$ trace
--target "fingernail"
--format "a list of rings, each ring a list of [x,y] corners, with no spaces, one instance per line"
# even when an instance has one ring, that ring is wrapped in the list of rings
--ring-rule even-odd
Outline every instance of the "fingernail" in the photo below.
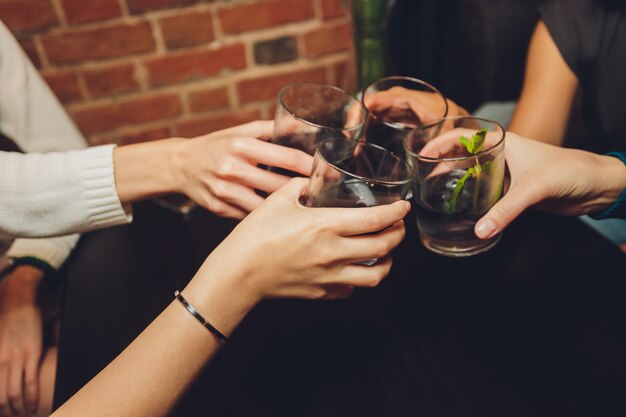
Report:
[[[477,223],[475,230],[477,236],[482,239],[486,239],[491,237],[496,231],[497,227],[494,221],[490,219],[483,219]]]
[[[411,209],[411,205],[410,201],[406,200],[404,200],[405,204],[405,207],[407,212]]]

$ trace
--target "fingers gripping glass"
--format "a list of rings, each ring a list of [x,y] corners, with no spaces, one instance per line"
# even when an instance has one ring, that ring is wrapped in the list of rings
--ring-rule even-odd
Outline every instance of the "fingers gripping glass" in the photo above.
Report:
[[[391,76],[379,79],[365,88],[361,95],[362,104],[369,110],[369,116],[365,131],[365,140],[379,145],[391,150],[399,155],[403,154],[403,139],[412,129],[447,116],[448,110],[447,100],[437,88],[426,82],[415,78],[400,76]]]
[[[410,166],[402,159],[382,147],[360,141],[355,142],[344,138],[337,138],[323,141],[319,143],[315,153],[313,167],[309,184],[301,198],[302,204],[308,207],[368,207],[392,203],[396,201],[408,198],[411,189],[412,173]],[[375,263],[376,259],[362,262],[368,265]]]
[[[412,166],[415,177],[413,195],[417,224],[421,241],[429,249],[439,254],[456,257],[474,255],[490,249],[500,240],[500,234],[486,240],[477,239],[474,232],[475,223],[502,197],[505,167],[504,148],[505,130],[496,121],[467,116],[445,118],[414,130],[405,138],[404,145],[408,161]]]

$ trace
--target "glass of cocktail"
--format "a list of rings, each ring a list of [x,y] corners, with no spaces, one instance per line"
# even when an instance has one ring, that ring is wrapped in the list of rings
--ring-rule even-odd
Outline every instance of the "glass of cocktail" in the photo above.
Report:
[[[410,194],[413,175],[410,167],[406,161],[387,150],[377,145],[360,141],[353,141],[343,138],[336,138],[323,141],[319,143],[316,150],[309,184],[301,198],[302,204],[308,207],[366,207],[389,204],[402,199],[406,199]],[[363,263],[370,264],[376,260],[370,260]]]
[[[403,141],[405,136],[415,128],[433,121],[447,116],[448,110],[447,100],[439,90],[427,82],[415,78],[402,76],[389,76],[377,80],[365,88],[361,93],[361,100],[363,104],[369,111],[369,116],[365,131],[365,140],[379,145],[391,150],[399,155],[403,155]]]
[[[444,255],[457,257],[474,255],[489,250],[500,240],[500,234],[483,241],[475,236],[474,225],[502,197],[505,168],[504,145],[506,132],[498,122],[470,116],[446,117],[429,124],[416,128],[407,135],[404,141],[405,153],[415,175],[413,197],[420,240],[431,251]]]
[[[319,142],[329,138],[345,138],[349,140],[359,140],[362,135],[367,117],[367,111],[359,101],[339,88],[328,85],[304,82],[288,84],[279,91],[275,120],[275,124],[272,142],[301,150],[311,155],[315,152],[316,146]]]

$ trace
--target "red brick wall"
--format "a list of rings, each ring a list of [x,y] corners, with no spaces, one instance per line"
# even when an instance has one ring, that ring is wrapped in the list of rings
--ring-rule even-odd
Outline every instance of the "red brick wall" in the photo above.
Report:
[[[0,17],[14,33],[44,77],[92,144],[109,142],[126,143],[176,136],[189,137],[259,118],[272,119],[277,91],[286,82],[308,80],[339,85],[349,90],[353,88],[353,61],[350,19],[341,0],[20,0],[0,0]]]

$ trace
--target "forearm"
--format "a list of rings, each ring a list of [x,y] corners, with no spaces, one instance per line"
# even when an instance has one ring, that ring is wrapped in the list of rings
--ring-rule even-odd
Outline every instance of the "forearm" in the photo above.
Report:
[[[121,201],[127,203],[161,194],[179,191],[180,176],[179,159],[179,145],[184,139],[170,139],[118,147],[114,151],[115,181],[118,194]]]
[[[221,342],[192,316],[176,299],[153,322],[142,334],[109,365],[56,412],[53,416],[73,416],[82,415],[99,416],[122,415],[126,417],[155,416],[166,416],[189,386],[202,371],[221,346]],[[209,321],[223,333],[229,336],[250,309],[249,305],[237,285],[232,285],[232,274],[219,281],[196,278],[183,292],[188,301]],[[213,271],[205,269],[206,274]]]
[[[172,303],[125,351],[57,411],[53,416],[74,416],[81,415],[100,416],[123,415],[127,417],[138,416],[165,416],[219,348],[219,342],[205,329],[180,305]]]

